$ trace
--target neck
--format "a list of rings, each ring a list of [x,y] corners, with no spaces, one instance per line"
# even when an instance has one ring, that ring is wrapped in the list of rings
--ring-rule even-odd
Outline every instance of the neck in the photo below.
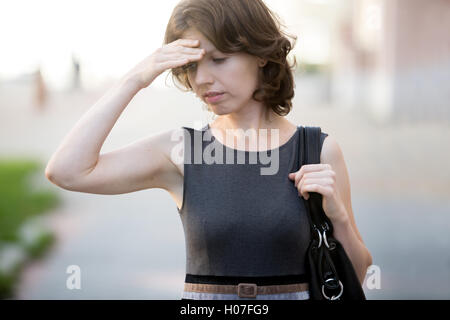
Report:
[[[266,129],[277,128],[280,124],[284,117],[280,116],[274,112],[271,108],[260,107],[258,111],[253,111],[241,112],[240,114],[234,113],[219,116],[210,126],[212,127],[219,128],[224,130],[229,129],[241,129],[245,130],[252,129],[257,131],[260,129]]]

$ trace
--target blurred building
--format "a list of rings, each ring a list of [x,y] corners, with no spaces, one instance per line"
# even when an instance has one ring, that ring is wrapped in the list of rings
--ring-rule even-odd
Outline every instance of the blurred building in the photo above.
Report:
[[[348,108],[362,108],[372,118],[381,122],[397,121],[436,120],[450,120],[450,4],[448,0],[354,0],[342,2],[349,4],[342,13],[336,26],[332,56],[332,96],[337,105]]]
[[[310,107],[329,106],[332,104],[331,89],[331,65],[332,59],[334,31],[339,22],[339,17],[345,12],[348,5],[347,1],[331,0],[265,0],[273,11],[280,17],[283,24],[288,29],[288,33],[297,36],[297,40],[293,49],[291,55],[295,55],[297,63],[295,104],[299,107],[307,106]]]

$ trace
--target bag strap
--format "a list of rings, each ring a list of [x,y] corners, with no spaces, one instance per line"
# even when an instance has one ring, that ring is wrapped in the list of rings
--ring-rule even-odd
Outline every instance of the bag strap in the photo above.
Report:
[[[305,127],[301,126],[300,131],[299,156],[299,170],[303,164],[316,164],[320,163],[320,151],[321,146],[320,142],[321,134],[321,127]],[[309,199],[304,201],[307,210],[311,228],[311,231],[315,234],[317,229],[320,232],[327,231],[329,235],[333,235],[333,227],[331,222],[323,210],[322,205],[322,194],[315,192],[309,192]]]

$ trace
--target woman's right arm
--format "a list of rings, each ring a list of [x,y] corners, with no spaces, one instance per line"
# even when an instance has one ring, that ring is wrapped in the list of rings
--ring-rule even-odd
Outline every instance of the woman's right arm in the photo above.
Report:
[[[157,76],[167,69],[178,67],[190,62],[200,60],[204,54],[197,48],[198,44],[188,40],[180,39],[157,50],[131,70],[82,116],[64,139],[49,161],[45,171],[46,177],[55,184],[65,189],[74,191],[101,194],[117,194],[152,188],[165,188],[177,169],[170,159],[171,131],[149,136],[119,149],[100,155],[101,148],[108,135],[121,114],[135,95],[142,89],[150,85]]]

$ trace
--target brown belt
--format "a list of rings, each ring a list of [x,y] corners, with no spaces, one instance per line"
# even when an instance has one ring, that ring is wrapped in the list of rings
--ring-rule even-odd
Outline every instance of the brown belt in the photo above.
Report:
[[[306,291],[308,290],[308,283],[303,283],[283,285],[278,285],[258,286],[253,283],[240,283],[237,285],[228,285],[206,284],[188,283],[184,283],[184,291],[191,292],[209,293],[230,294],[236,294],[240,297],[251,297],[255,298],[257,294],[258,295],[271,294],[286,293]]]

